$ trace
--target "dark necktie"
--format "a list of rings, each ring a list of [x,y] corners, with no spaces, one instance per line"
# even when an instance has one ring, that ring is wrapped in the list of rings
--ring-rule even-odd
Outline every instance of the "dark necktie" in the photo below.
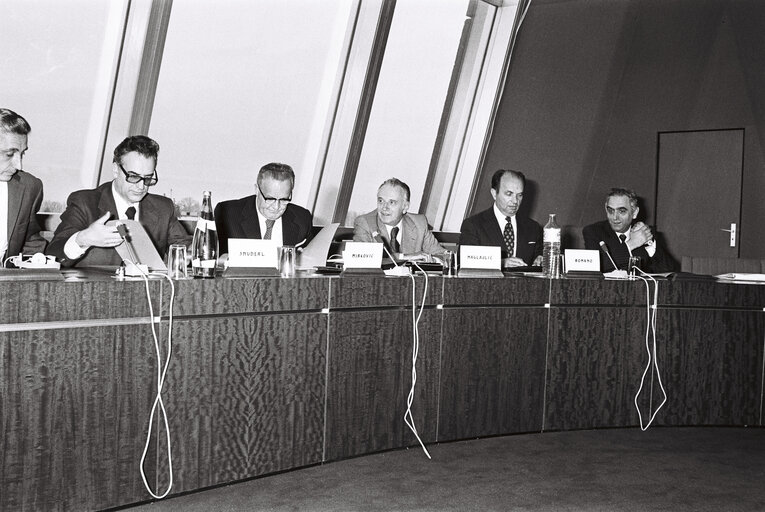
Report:
[[[272,231],[275,221],[276,220],[271,219],[267,219],[266,222],[266,230],[265,234],[263,238],[265,240],[270,240],[272,235]]]
[[[507,252],[507,257],[513,257],[514,243],[514,232],[511,221],[511,216],[504,217],[507,222],[504,229],[503,236],[504,241]]]
[[[125,212],[127,219],[131,220],[135,220],[136,208],[132,206],[130,206]]]
[[[628,251],[614,251],[614,254],[612,256],[616,265],[618,269],[626,269],[628,264],[629,256],[629,252],[625,245],[626,239],[626,234],[619,234],[618,236],[620,243]]]
[[[400,252],[400,248],[399,244],[397,240],[397,237],[399,230],[398,226],[391,229],[390,238],[390,242],[391,248],[394,253]]]

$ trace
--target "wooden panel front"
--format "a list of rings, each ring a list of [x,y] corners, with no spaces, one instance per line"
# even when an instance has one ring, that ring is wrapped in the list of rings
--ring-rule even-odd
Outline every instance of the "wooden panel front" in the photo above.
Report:
[[[0,424],[3,434],[0,444],[0,510],[79,510],[98,509],[148,499],[138,469],[152,399],[153,365],[153,342],[147,325],[0,333]]]
[[[638,424],[638,417],[633,401],[646,360],[644,345],[644,334],[647,320],[645,308],[630,308],[600,306],[596,307],[553,307],[550,325],[550,344],[548,360],[546,401],[544,430],[563,430],[629,426]]]
[[[445,309],[442,348],[441,404],[439,418],[439,441],[508,433],[541,431],[548,310],[544,308],[476,308],[472,309]]]
[[[760,416],[762,401],[763,343],[765,339],[765,319],[761,311],[662,309],[658,313],[658,361],[663,383],[668,395],[667,403],[657,416],[657,425],[761,425]]]
[[[378,311],[344,311],[330,314],[330,339],[328,375],[325,460],[330,460],[415,444],[416,440],[404,423],[407,396],[411,387],[412,335],[411,311],[398,309]],[[417,379],[412,410],[418,432],[424,443],[436,441],[436,424],[441,310],[424,310],[419,325],[419,353],[417,363]]]
[[[175,326],[173,359],[168,373],[165,399],[171,423],[175,476],[174,493],[317,463],[322,460],[327,329],[327,315],[319,313],[273,315],[176,321]],[[166,467],[165,452],[159,449],[161,469]]]

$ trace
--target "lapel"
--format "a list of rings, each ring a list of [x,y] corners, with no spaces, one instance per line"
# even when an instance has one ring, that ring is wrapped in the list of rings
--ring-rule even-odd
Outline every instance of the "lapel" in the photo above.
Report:
[[[7,234],[7,239],[10,240],[17,222],[26,189],[22,184],[17,171],[9,181],[7,186],[8,198],[8,211]]]
[[[256,196],[254,195],[249,197],[242,207],[239,223],[240,228],[243,233],[243,238],[249,238],[260,239],[261,237],[259,218],[256,203]]]
[[[98,207],[99,214],[95,217],[98,218],[109,212],[112,216],[112,220],[118,219],[119,215],[117,211],[116,206],[112,192],[112,182],[108,182],[102,186],[101,193],[99,198]]]
[[[496,217],[492,206],[483,212],[484,218],[480,224],[486,228],[487,236],[492,245],[497,245],[504,248],[504,239],[502,231]],[[516,232],[516,238],[518,236]]]
[[[410,253],[415,252],[417,233],[416,225],[408,214],[403,217],[400,249],[402,253]]]
[[[281,218],[282,222],[282,229],[283,243],[286,245],[294,245],[302,240],[293,240],[293,239],[298,231],[296,223],[294,221],[294,217],[289,204]]]

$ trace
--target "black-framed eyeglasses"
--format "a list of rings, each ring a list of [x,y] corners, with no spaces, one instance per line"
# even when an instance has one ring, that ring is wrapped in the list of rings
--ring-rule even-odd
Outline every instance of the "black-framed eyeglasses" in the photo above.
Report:
[[[120,162],[118,166],[125,176],[126,181],[131,184],[136,184],[143,181],[144,185],[148,187],[155,185],[158,181],[157,173],[156,168],[151,176],[145,176],[135,173],[126,171]]]
[[[260,195],[262,199],[267,207],[271,207],[277,204],[277,202],[279,206],[285,205],[290,203],[292,199],[292,195],[286,198],[275,198],[266,196],[262,190],[262,189],[258,183],[258,190],[260,191]]]

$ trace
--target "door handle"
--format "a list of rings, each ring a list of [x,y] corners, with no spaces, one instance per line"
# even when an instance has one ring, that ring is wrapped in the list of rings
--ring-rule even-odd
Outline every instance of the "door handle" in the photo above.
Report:
[[[730,229],[720,228],[722,231],[729,232],[730,234],[730,247],[736,247],[736,223],[731,223],[730,225]]]

